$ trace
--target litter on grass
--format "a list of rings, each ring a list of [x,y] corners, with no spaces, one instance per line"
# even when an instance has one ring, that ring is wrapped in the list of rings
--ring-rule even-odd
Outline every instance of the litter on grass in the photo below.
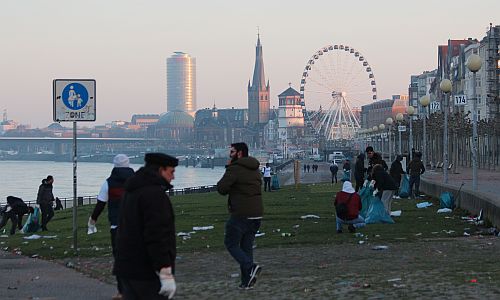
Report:
[[[42,238],[50,239],[54,239],[58,237],[56,235],[50,236],[42,236],[35,234],[29,236],[23,237],[23,239],[30,240],[34,240]]]
[[[258,237],[265,236],[265,233],[261,233],[259,232],[255,234],[255,237]]]
[[[201,231],[210,230],[214,229],[214,226],[210,225],[211,226],[197,226],[193,227],[193,229],[191,230],[196,231]]]
[[[442,209],[438,209],[437,212],[438,213],[451,213],[452,211],[452,209],[448,208],[440,208]]]
[[[390,247],[383,245],[379,245],[372,247],[372,250],[386,250]]]
[[[301,219],[308,219],[310,218],[319,219],[320,217],[316,215],[310,214],[306,215],[301,216]]]
[[[390,216],[393,217],[400,217],[402,213],[402,211],[400,210],[396,210],[398,211],[391,211]]]
[[[432,206],[432,203],[425,201],[426,202],[417,203],[416,207],[419,208],[424,208]]]
[[[391,282],[395,282],[403,280],[400,278],[391,278],[393,279],[389,279],[386,281]]]

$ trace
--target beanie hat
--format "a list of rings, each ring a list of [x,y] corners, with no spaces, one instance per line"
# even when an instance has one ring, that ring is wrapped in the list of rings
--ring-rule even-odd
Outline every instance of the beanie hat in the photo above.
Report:
[[[154,165],[164,167],[176,167],[178,164],[178,159],[172,156],[162,153],[146,153],[144,158],[146,165]]]
[[[113,160],[114,167],[129,167],[129,159],[127,155],[123,154],[119,154],[115,156]]]

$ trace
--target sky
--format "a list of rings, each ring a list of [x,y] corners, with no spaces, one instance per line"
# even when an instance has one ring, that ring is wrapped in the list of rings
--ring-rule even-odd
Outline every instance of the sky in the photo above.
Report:
[[[197,59],[197,109],[213,106],[214,101],[218,107],[247,107],[247,82],[252,76],[255,59],[255,48],[258,26],[262,43],[266,76],[271,85],[271,106],[277,105],[277,95],[287,88],[290,81],[297,90],[306,63],[314,53],[325,45],[344,44],[360,50],[369,62],[375,74],[379,99],[389,98],[393,94],[407,94],[410,75],[433,69],[437,67],[437,45],[446,44],[448,39],[483,38],[490,23],[500,24],[500,0],[467,1],[457,0],[433,0],[407,1],[398,0],[356,1],[319,0],[315,1],[255,1],[213,0],[209,1],[125,0],[44,0],[2,0],[0,12],[0,111],[6,109],[9,119],[36,127],[44,127],[52,123],[52,80],[58,78],[91,78],[96,80],[97,121],[88,125],[104,124],[114,120],[130,120],[133,113],[162,113],[166,111],[166,59],[175,51],[184,51]]]

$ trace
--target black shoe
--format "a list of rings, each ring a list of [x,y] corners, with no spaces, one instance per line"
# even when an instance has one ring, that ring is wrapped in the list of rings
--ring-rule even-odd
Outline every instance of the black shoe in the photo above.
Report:
[[[253,286],[250,287],[246,284],[241,283],[238,287],[238,289],[242,290],[246,290],[253,289]]]
[[[350,233],[355,233],[356,231],[356,229],[352,224],[348,226],[348,229]]]
[[[342,230],[338,230],[336,231],[338,234],[342,233]]]
[[[48,231],[48,228],[45,226],[43,226],[41,227],[42,231]]]
[[[259,265],[254,265],[251,270],[250,273],[250,279],[247,286],[248,288],[252,288],[255,284],[257,280],[258,275],[259,276],[262,269]]]

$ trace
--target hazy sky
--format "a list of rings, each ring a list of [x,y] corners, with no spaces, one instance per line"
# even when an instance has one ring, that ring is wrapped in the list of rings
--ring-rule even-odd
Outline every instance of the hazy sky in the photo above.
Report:
[[[372,67],[377,81],[379,99],[386,98],[393,94],[407,93],[410,75],[435,68],[437,64],[437,45],[446,43],[448,39],[483,38],[489,23],[500,24],[500,0],[464,1],[460,0],[378,1],[302,1],[263,1],[257,0],[245,1],[89,0],[1,0],[0,8],[0,110],[8,109],[9,118],[36,127],[44,127],[52,122],[52,80],[56,78],[94,78],[97,82],[97,125],[114,120],[130,120],[132,113],[161,113],[166,111],[166,58],[176,51],[184,51],[197,58],[197,96],[198,108],[212,106],[215,99],[218,107],[247,107],[247,84],[252,75],[255,56],[256,30],[259,25],[263,47],[266,77],[271,81],[271,105],[277,105],[277,95],[287,88],[290,81],[297,90],[303,69],[312,54],[323,46],[331,44],[346,44],[362,51]]]

